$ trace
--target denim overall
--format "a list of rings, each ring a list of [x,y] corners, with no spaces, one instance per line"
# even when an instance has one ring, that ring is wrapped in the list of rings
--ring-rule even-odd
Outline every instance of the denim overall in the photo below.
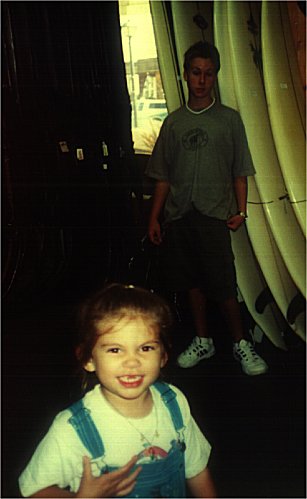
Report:
[[[173,497],[179,498],[186,497],[185,470],[184,454],[185,446],[183,435],[184,428],[182,416],[176,397],[175,392],[166,384],[162,382],[156,382],[153,386],[160,392],[162,399],[170,413],[173,424],[178,434],[178,439],[172,441],[172,446],[168,454],[165,458],[147,463],[141,464],[142,469],[137,478],[136,484],[132,492],[125,497],[152,498],[160,497],[164,498]],[[68,420],[72,425],[78,434],[81,440],[94,459],[101,457],[105,454],[105,450],[102,440],[90,415],[90,411],[84,407],[82,399],[68,408],[74,415]],[[101,470],[101,474],[119,469],[115,467],[108,467]]]

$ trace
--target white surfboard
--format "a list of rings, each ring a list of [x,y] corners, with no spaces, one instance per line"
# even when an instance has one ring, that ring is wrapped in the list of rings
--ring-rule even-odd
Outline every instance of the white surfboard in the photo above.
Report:
[[[298,295],[298,291],[293,282],[284,264],[272,235],[264,213],[254,177],[249,177],[249,184],[248,201],[252,200],[248,205],[247,231],[256,256],[273,297],[290,326],[301,338],[305,339],[304,315],[301,311],[289,324],[288,310],[291,305]],[[215,2],[214,7],[214,38],[221,57],[221,68],[218,78],[219,90],[222,103],[234,109],[239,110],[234,90],[233,77],[229,49],[227,9],[225,2]],[[253,269],[251,250],[247,252],[247,243],[242,241],[242,233],[240,228],[238,232],[232,233],[232,243],[237,257],[242,261],[246,262],[246,268],[243,276],[237,268],[238,279],[249,279],[254,280],[256,276],[250,274],[248,266]],[[280,335],[273,329],[269,334],[274,345],[280,341]],[[244,289],[248,289],[247,284]]]
[[[287,1],[287,8],[288,20],[290,25],[289,29],[286,22],[284,32],[287,45],[290,37],[290,45],[294,45],[296,57],[294,61],[289,61],[291,65],[293,63],[298,66],[300,80],[295,82],[295,86],[299,85],[301,87],[303,94],[303,105],[306,110],[306,43],[306,15],[304,15],[301,2],[291,2]],[[292,74],[297,74],[297,67],[293,72],[291,68]],[[306,112],[302,120],[306,120]]]
[[[176,60],[171,37],[170,28],[164,3],[156,0],[150,3],[150,4],[158,58],[161,76],[167,104],[168,112],[172,112],[181,106],[184,100],[181,92],[180,81],[180,75],[177,70]]]
[[[235,255],[235,262],[239,289],[247,307],[256,324],[261,328],[274,344],[280,348],[286,348],[281,332],[281,328],[277,319],[277,313],[274,314],[272,307],[268,304],[262,311],[257,311],[256,305],[259,298],[266,292],[267,286],[254,255],[244,227],[235,237],[233,248]],[[173,2],[172,7],[176,45],[176,49],[181,66],[183,65],[183,56],[188,47],[203,38],[212,42],[212,26],[203,33],[193,20],[194,16],[198,14],[204,17],[208,23],[212,22],[212,7],[206,2]],[[242,248],[246,248],[242,255]],[[184,72],[181,68],[181,76]],[[167,79],[167,73],[164,77]]]
[[[306,296],[305,267],[305,238],[295,216],[292,205],[287,198],[287,193],[276,152],[270,124],[261,74],[254,61],[257,55],[259,40],[258,32],[259,28],[260,14],[258,2],[246,2],[236,1],[227,3],[229,39],[234,86],[236,97],[242,118],[245,125],[249,145],[257,173],[255,179],[264,211],[274,237],[286,266],[295,284],[303,295]]]
[[[289,57],[296,61],[296,54],[294,50],[288,55],[283,29],[283,19],[281,13],[282,8],[287,8],[287,4],[282,7],[282,2],[262,0],[261,33],[265,90],[271,126],[280,166],[291,202],[298,220],[305,235],[306,235],[306,144],[304,128],[293,82],[293,77],[289,62]]]
[[[247,228],[250,240],[267,283],[276,302],[291,328],[303,339],[305,339],[305,328],[304,313],[300,311],[291,324],[289,321],[289,308],[299,293],[290,276],[285,266],[274,240],[268,223],[265,217],[254,177],[249,177],[248,208],[249,217],[247,220]],[[218,77],[219,89],[222,103],[231,107],[239,111],[236,96],[234,90],[233,76],[229,48],[227,8],[225,2],[216,2],[214,6],[214,25],[215,43],[220,53],[221,59],[221,69]],[[236,239],[240,239],[241,235],[238,232],[233,234],[233,246],[237,243],[237,254],[244,253],[246,245],[242,246]]]
[[[303,126],[304,132],[306,135],[306,72],[303,70],[306,70],[306,18],[300,9],[297,2],[280,2],[280,9],[282,20],[284,38],[287,51],[288,59],[296,100],[300,114],[301,122]]]
[[[291,321],[289,311],[293,304],[301,295],[298,289],[295,285],[286,267],[276,244],[262,206],[259,195],[256,183],[254,178],[249,178],[249,198],[248,207],[249,217],[247,221],[247,228],[256,256],[264,275],[270,290],[275,300],[285,319],[294,332],[304,340],[306,339],[306,331],[304,319],[305,315],[305,310],[299,309],[296,316]]]
[[[176,47],[176,51],[180,67],[180,74],[183,82],[183,68],[184,54],[191,45],[199,41],[204,39],[212,43],[213,38],[212,7],[210,2],[203,2],[179,0],[171,3],[174,30]],[[188,96],[188,91],[187,86],[184,82],[184,89],[185,99],[187,102]],[[200,26],[202,22],[207,22],[207,28],[202,30]]]

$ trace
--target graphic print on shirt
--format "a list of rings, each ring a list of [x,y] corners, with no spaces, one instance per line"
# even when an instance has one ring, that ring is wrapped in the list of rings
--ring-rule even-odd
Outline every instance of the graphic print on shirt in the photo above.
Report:
[[[138,458],[137,465],[142,464],[166,458],[169,455],[166,451],[159,447],[155,446],[148,446],[138,454]]]
[[[195,128],[185,133],[182,138],[182,144],[185,149],[194,151],[199,148],[201,147],[205,147],[207,145],[208,141],[208,135],[206,131],[200,128]]]

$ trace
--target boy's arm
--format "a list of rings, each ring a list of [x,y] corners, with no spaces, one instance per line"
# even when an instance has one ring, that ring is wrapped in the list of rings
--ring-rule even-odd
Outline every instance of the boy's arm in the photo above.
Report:
[[[246,214],[247,206],[247,188],[248,190],[247,181],[247,176],[239,176],[234,178],[234,189],[237,202],[238,211]],[[245,218],[239,214],[235,214],[230,217],[227,222],[227,226],[232,230],[236,231],[245,220]]]
[[[156,183],[155,190],[153,196],[151,211],[149,219],[148,231],[148,235],[151,242],[158,245],[162,242],[161,234],[161,230],[159,221],[159,217],[164,204],[166,199],[169,192],[170,186],[169,182],[165,181],[158,180]]]
[[[234,178],[234,188],[237,201],[238,209],[238,211],[246,213],[247,205],[247,177],[245,176],[239,176]]]
[[[215,486],[208,468],[205,468],[204,470],[194,477],[187,479],[187,484],[190,491],[193,497],[198,498],[217,498]]]

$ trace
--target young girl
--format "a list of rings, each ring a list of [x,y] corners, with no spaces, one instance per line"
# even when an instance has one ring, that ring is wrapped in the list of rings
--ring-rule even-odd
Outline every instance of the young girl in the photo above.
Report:
[[[47,434],[37,448],[30,462],[19,478],[20,491],[24,497],[68,497],[95,498],[118,497],[186,497],[186,484],[194,497],[216,497],[214,486],[207,466],[211,448],[192,417],[185,397],[178,388],[159,381],[160,369],[164,367],[168,359],[169,341],[168,334],[172,321],[169,307],[162,299],[150,291],[129,285],[111,284],[88,299],[80,308],[79,319],[79,344],[77,350],[77,357],[88,376],[96,379],[96,385],[79,401],[57,415]]]

